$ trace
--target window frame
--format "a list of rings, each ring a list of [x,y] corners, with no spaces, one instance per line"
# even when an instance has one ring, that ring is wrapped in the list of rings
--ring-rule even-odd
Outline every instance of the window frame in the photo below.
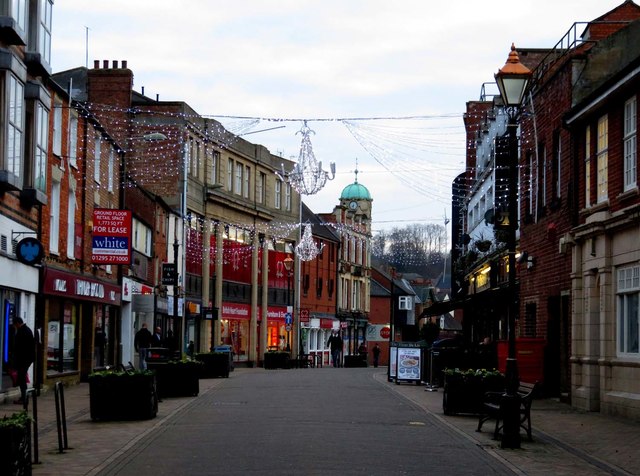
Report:
[[[49,209],[50,224],[49,231],[49,249],[50,253],[57,255],[59,254],[60,223],[60,210],[61,188],[61,182],[53,179],[51,189],[51,201]]]
[[[616,351],[618,356],[628,358],[640,359],[640,265],[632,265],[618,268],[616,274],[616,281],[617,285],[616,294],[617,311],[616,314],[616,324],[617,328],[616,337]],[[635,342],[632,342],[631,346],[634,350],[629,350],[630,325],[634,327],[635,334]]]
[[[608,115],[606,114],[598,118],[597,127],[596,152],[597,170],[596,203],[602,203],[608,200],[608,130]]]
[[[35,102],[35,119],[34,155],[33,186],[34,188],[41,191],[46,194],[47,190],[48,153],[49,112],[49,109],[39,101]]]
[[[637,187],[637,101],[635,95],[624,103],[623,131],[623,171],[624,191],[628,191]]]
[[[17,178],[21,178],[23,175],[25,156],[24,142],[26,123],[26,103],[24,97],[25,89],[25,85],[23,81],[10,71],[9,71],[6,77],[7,79],[5,95],[6,105],[5,104],[6,117],[4,133],[6,134],[5,138],[4,155],[4,169],[12,174]]]
[[[591,196],[591,192],[592,168],[593,158],[591,152],[591,127],[587,126],[585,129],[585,178],[585,208],[592,206]]]

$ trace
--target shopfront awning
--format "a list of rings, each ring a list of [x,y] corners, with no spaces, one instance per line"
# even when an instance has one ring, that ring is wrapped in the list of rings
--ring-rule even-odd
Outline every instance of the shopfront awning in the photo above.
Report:
[[[464,306],[464,302],[460,300],[449,300],[445,301],[437,301],[427,308],[421,313],[420,318],[423,318],[433,316],[440,316],[448,313],[456,309],[460,309]]]

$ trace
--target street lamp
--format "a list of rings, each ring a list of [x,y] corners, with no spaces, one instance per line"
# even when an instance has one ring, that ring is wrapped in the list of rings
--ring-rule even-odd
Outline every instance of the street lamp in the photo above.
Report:
[[[293,269],[294,261],[289,255],[283,260],[283,264],[287,273],[287,312],[290,312],[293,319],[293,313],[291,297],[291,278],[293,273]],[[287,343],[290,350],[291,348],[290,330],[287,330]],[[288,325],[291,326],[291,324]]]
[[[519,309],[516,286],[516,232],[518,225],[518,149],[517,127],[520,116],[522,101],[532,74],[530,70],[520,62],[516,47],[512,44],[506,64],[495,75],[496,80],[508,118],[508,148],[509,166],[508,199],[507,247],[508,253],[508,287],[510,295],[508,310],[508,355],[506,361],[506,390],[501,402],[501,409],[504,415],[503,434],[501,444],[501,448],[520,448],[520,404],[517,392],[519,380],[515,341],[515,317]]]

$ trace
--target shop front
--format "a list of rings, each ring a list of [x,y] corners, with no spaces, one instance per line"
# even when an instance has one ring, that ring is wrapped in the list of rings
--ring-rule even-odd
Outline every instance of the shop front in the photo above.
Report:
[[[266,350],[271,350],[286,351],[292,349],[292,344],[291,339],[293,334],[292,331],[291,324],[287,325],[286,322],[285,315],[288,310],[284,307],[273,306],[268,308],[267,313],[267,335]]]
[[[251,307],[247,304],[223,302],[220,317],[220,341],[217,345],[228,345],[232,347],[234,361],[239,362],[247,362],[249,357],[250,341],[250,323]]]
[[[333,331],[340,331],[340,323],[336,318],[322,317],[318,317],[314,315],[305,323],[301,323],[302,329],[301,328],[304,353],[314,356],[318,363],[325,365],[329,365],[330,361],[330,350],[327,343]]]
[[[116,365],[122,361],[122,334],[120,318],[121,288],[115,285],[72,273],[47,268],[44,273],[45,319],[43,341],[45,346],[44,353],[45,384],[54,379],[67,378],[74,381],[86,379],[94,368],[111,365]]]

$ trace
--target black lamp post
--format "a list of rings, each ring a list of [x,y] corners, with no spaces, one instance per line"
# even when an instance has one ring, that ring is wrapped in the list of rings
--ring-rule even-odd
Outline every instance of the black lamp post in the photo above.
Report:
[[[287,273],[287,313],[292,306],[291,295],[291,277],[292,279],[294,260],[288,255],[283,261],[284,266]],[[289,329],[287,332],[287,343],[290,350],[291,348],[291,340],[290,338],[291,332]],[[292,314],[292,320],[293,318],[293,311]]]
[[[518,295],[516,288],[516,231],[518,227],[518,145],[517,130],[522,102],[532,73],[529,69],[520,63],[519,57],[514,45],[512,44],[511,51],[503,68],[499,70],[495,77],[508,118],[509,158],[508,205],[507,243],[508,255],[508,284],[510,296],[508,310],[508,355],[506,361],[506,392],[502,398],[501,405],[504,416],[503,434],[501,444],[501,448],[520,448],[520,404],[517,392],[519,380],[515,340],[515,317],[519,310]]]
[[[175,270],[173,277],[173,295],[173,342],[177,345],[177,349],[171,349],[174,350],[181,349],[179,337],[180,333],[180,324],[178,315],[179,313],[179,294],[178,290],[179,286],[178,258],[179,256],[179,244],[177,234],[174,239],[173,248],[173,255]]]

